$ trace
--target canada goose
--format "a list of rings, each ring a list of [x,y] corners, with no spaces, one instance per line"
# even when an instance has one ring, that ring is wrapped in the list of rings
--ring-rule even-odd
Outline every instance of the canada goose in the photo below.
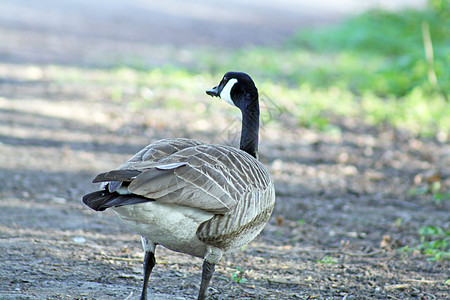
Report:
[[[145,252],[144,265],[144,280],[141,299],[145,299],[149,276],[155,264],[155,245],[162,245],[171,250],[192,255],[204,259],[198,299],[205,299],[206,291],[215,268],[224,253],[230,252],[243,246],[253,240],[262,230],[272,214],[275,201],[275,194],[273,181],[265,167],[256,159],[258,146],[259,112],[258,92],[253,81],[247,74],[238,72],[227,72],[218,86],[206,91],[209,96],[217,96],[240,109],[242,113],[242,130],[239,150],[230,146],[207,144],[193,140],[181,138],[161,140],[147,146],[116,170],[100,174],[92,182],[102,182],[101,190],[83,196],[83,202],[92,209],[99,211],[112,207],[124,224],[134,232],[141,235]]]

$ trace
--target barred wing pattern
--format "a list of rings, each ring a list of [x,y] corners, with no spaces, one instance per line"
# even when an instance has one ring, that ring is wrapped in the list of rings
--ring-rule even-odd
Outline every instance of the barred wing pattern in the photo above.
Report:
[[[275,196],[273,182],[266,168],[252,156],[236,148],[222,145],[210,145],[186,139],[165,139],[148,146],[139,152],[117,170],[110,172],[117,177],[123,174],[129,175],[125,182],[129,183],[128,189],[131,193],[142,196],[160,203],[171,203],[200,209],[215,214],[212,218],[200,224],[197,233],[198,238],[202,241],[225,250],[242,246],[249,242],[261,231],[271,215],[274,206]],[[106,181],[101,178],[97,181]]]

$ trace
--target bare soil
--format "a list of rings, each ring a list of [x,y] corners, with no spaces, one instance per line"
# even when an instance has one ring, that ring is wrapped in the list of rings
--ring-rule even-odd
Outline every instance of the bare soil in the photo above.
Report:
[[[419,228],[426,225],[450,228],[449,201],[434,201],[430,194],[410,194],[411,190],[439,180],[443,191],[450,187],[450,146],[431,139],[422,139],[386,126],[371,127],[355,119],[334,119],[333,124],[341,129],[340,135],[295,127],[288,114],[279,114],[276,123],[263,126],[261,133],[261,160],[268,167],[276,182],[277,202],[273,216],[263,233],[244,249],[225,257],[217,267],[209,291],[211,299],[449,299],[449,261],[433,261],[419,251],[399,251],[404,246],[414,247],[420,243]],[[179,110],[161,105],[132,110],[127,102],[111,101],[111,87],[100,84],[89,85],[59,80],[53,76],[52,69],[38,53],[21,52],[17,45],[19,55],[4,55],[0,67],[0,264],[0,299],[137,299],[142,285],[142,251],[139,237],[119,226],[112,212],[95,213],[81,203],[81,196],[96,189],[89,181],[99,172],[115,168],[148,143],[164,137],[188,137],[204,141],[234,143],[234,139],[226,134],[233,117],[219,111],[222,104],[207,104],[211,100],[199,92],[205,104],[197,109]],[[157,264],[150,278],[150,293],[157,299],[195,299],[200,281],[201,260],[158,247]],[[132,99],[139,91],[132,90],[123,98]],[[0,37],[9,38],[4,25],[0,30]],[[67,58],[66,62],[75,65],[83,62]],[[26,63],[41,61],[42,65],[30,66]],[[86,74],[98,71],[87,67]],[[2,23],[13,24],[4,17]]]

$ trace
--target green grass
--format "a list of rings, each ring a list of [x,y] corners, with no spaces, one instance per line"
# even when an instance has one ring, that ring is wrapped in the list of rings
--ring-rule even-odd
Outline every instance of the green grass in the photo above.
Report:
[[[316,263],[331,264],[337,264],[339,262],[338,259],[330,256],[324,256],[322,259],[316,260]]]
[[[303,31],[294,36],[288,44],[278,49],[264,48],[243,49],[230,53],[215,53],[202,53],[200,62],[212,73],[220,73],[225,70],[236,69],[244,70],[264,80],[259,88],[297,118],[299,126],[310,127],[321,130],[332,128],[329,116],[334,115],[345,117],[361,117],[371,125],[386,124],[421,135],[432,136],[439,132],[447,135],[450,129],[450,106],[445,100],[450,90],[450,25],[448,15],[435,10],[428,9],[423,11],[405,11],[398,13],[379,11],[371,11],[352,18],[336,26]],[[428,64],[425,56],[422,27],[423,21],[429,25],[434,53],[433,67],[439,83],[438,88],[430,82],[428,76]]]
[[[324,76],[313,74],[313,81],[318,85],[334,85],[338,80],[345,81],[346,86],[357,92],[369,91],[382,96],[390,95],[405,96],[419,86],[427,92],[435,92],[427,77],[427,64],[424,53],[424,46],[422,30],[422,21],[429,24],[431,37],[434,49],[434,67],[442,89],[448,92],[450,88],[450,70],[449,19],[431,10],[421,11],[410,11],[397,13],[378,11],[372,11],[350,19],[338,26],[315,31],[301,32],[291,41],[295,46],[319,53],[339,54],[335,66],[341,76]]]
[[[424,185],[418,186],[413,188],[409,190],[408,195],[411,196],[421,196],[430,197],[435,204],[439,205],[443,205],[445,201],[450,201],[450,191],[446,189],[439,179],[432,182],[428,182]]]
[[[247,282],[247,279],[245,277],[244,279],[245,273],[244,269],[237,267],[237,271],[233,273],[231,278],[234,282],[239,283],[243,283]]]
[[[405,11],[398,13],[371,11],[349,19],[336,26],[326,28],[303,31],[294,36],[287,44],[277,49],[264,47],[248,48],[232,51],[199,52],[190,68],[194,72],[212,73],[219,78],[226,70],[244,70],[253,76],[257,81],[260,91],[275,102],[282,112],[287,112],[296,119],[298,125],[315,129],[336,132],[336,128],[330,121],[330,116],[361,118],[370,125],[387,124],[424,136],[447,136],[450,130],[450,106],[444,99],[450,89],[450,50],[449,17],[444,13],[440,14],[438,10],[427,9],[423,11]],[[434,50],[434,70],[439,83],[439,89],[432,85],[428,78],[428,68],[425,56],[422,29],[422,22],[428,22]]]
[[[419,229],[420,239],[420,244],[416,248],[429,257],[430,260],[435,261],[446,260],[450,260],[450,231],[443,229],[439,227],[429,226],[424,226]]]
[[[370,125],[389,124],[396,128],[409,131],[413,134],[430,137],[438,136],[440,141],[447,141],[450,130],[450,104],[444,100],[450,90],[450,24],[445,2],[432,0],[433,8],[420,11],[403,11],[398,13],[371,11],[351,18],[339,24],[325,28],[304,30],[293,36],[289,42],[277,48],[269,47],[249,47],[237,50],[219,49],[193,49],[190,61],[173,65],[149,68],[138,63],[138,59],[128,60],[119,67],[103,71],[97,71],[87,77],[78,69],[60,70],[57,80],[90,82],[111,87],[111,100],[117,102],[130,99],[125,91],[130,87],[138,91],[131,100],[133,107],[162,105],[168,108],[180,109],[194,104],[204,93],[204,89],[217,82],[225,71],[241,70],[250,74],[255,80],[261,93],[263,124],[278,124],[286,115],[295,119],[297,125],[340,135],[339,123],[334,124],[332,120],[346,118],[356,118]],[[422,29],[423,22],[429,24],[434,56],[433,65],[439,86],[433,85],[428,78],[428,65],[425,56]]]
[[[427,256],[430,261],[435,261],[450,260],[450,231],[444,229],[440,227],[430,226],[422,226],[418,231],[420,238],[416,246],[405,246],[400,249],[401,252],[418,252]]]

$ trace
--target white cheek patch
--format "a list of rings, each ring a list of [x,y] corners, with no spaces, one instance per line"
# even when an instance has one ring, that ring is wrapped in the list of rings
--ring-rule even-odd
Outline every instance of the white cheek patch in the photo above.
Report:
[[[235,106],[235,105],[231,98],[231,90],[235,83],[236,84],[238,79],[232,78],[226,84],[220,93],[220,98],[224,100],[231,105]]]

